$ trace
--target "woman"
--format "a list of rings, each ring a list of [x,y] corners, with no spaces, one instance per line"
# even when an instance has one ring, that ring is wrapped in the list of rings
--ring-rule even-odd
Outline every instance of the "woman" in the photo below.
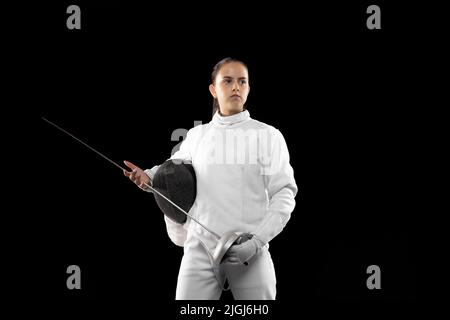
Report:
[[[248,236],[239,244],[235,244],[228,250],[224,260],[219,266],[213,264],[211,257],[217,244],[217,240],[189,218],[184,224],[179,224],[164,216],[169,237],[175,244],[185,247],[179,273],[176,294],[176,299],[219,299],[226,279],[235,299],[242,300],[276,299],[276,278],[273,264],[269,251],[269,242],[280,233],[288,221],[295,206],[295,197],[297,190],[292,168],[289,163],[289,154],[284,138],[278,129],[251,118],[245,104],[250,89],[247,65],[230,57],[220,61],[213,69],[212,80],[209,90],[214,99],[212,122],[190,129],[179,150],[170,158],[191,162],[194,168],[197,181],[197,193],[195,201],[189,213],[209,228],[220,235],[230,231],[239,231]],[[123,173],[143,189],[149,184],[159,166],[144,171],[126,160],[125,164],[133,171]]]

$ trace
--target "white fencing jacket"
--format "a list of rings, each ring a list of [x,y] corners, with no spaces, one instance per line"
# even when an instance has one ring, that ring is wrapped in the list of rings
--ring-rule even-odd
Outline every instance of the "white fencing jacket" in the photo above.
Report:
[[[197,181],[197,192],[196,199],[189,213],[207,227],[220,236],[229,231],[249,233],[253,234],[266,244],[283,230],[294,208],[297,189],[292,168],[289,162],[289,153],[284,138],[279,130],[271,126],[251,118],[249,112],[246,110],[237,114],[229,116],[221,116],[217,111],[209,123],[197,126],[189,130],[179,149],[170,159],[174,159],[190,161],[194,168]],[[182,246],[191,237],[199,237],[212,253],[218,241],[189,217],[184,225],[175,223],[164,215],[169,237],[177,245]],[[159,166],[144,170],[151,179]]]

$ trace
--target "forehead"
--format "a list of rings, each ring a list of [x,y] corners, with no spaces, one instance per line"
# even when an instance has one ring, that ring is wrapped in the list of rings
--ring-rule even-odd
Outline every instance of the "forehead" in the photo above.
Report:
[[[218,76],[223,77],[243,78],[242,77],[248,78],[248,71],[246,67],[241,63],[237,62],[230,62],[225,64],[224,64],[220,69]]]

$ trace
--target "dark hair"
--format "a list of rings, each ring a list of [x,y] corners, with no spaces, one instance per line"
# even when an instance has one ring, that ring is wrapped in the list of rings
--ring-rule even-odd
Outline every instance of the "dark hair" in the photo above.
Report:
[[[231,58],[230,56],[219,61],[214,67],[212,72],[211,77],[212,84],[215,84],[216,77],[222,66],[228,63],[235,62],[243,64],[248,71],[248,69],[247,65],[243,62],[237,59]],[[219,104],[217,98],[214,98],[213,102],[212,111],[212,113],[213,117],[217,109],[219,109]],[[244,108],[245,110],[245,105]]]

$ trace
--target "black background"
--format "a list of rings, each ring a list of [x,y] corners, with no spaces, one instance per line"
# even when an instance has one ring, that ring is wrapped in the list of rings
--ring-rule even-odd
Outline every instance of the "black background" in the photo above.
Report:
[[[15,104],[24,128],[13,133],[20,143],[12,145],[22,167],[33,176],[32,183],[12,177],[11,189],[23,196],[11,212],[18,230],[14,242],[20,250],[14,251],[21,275],[15,286],[17,296],[45,302],[43,306],[62,306],[61,316],[68,310],[97,310],[103,312],[119,309],[144,311],[151,315],[156,310],[173,315],[177,308],[173,303],[182,249],[172,244],[167,236],[162,215],[152,197],[130,183],[117,168],[40,119],[45,116],[119,163],[126,159],[144,168],[149,168],[166,160],[178,141],[171,141],[171,133],[178,128],[190,129],[196,120],[206,123],[211,119],[211,99],[208,88],[212,66],[223,57],[231,56],[248,62],[251,90],[247,105],[252,117],[279,128],[287,141],[298,187],[297,205],[285,230],[270,243],[278,279],[277,311],[297,315],[300,308],[335,306],[337,302],[349,307],[406,305],[411,308],[419,297],[416,279],[416,218],[417,174],[412,174],[421,129],[416,120],[421,111],[414,107],[423,100],[420,73],[427,69],[423,63],[432,40],[413,20],[411,7],[378,2],[382,12],[382,30],[367,30],[366,25],[368,3],[350,4],[337,3],[293,4],[283,1],[272,4],[231,2],[203,5],[192,3],[158,3],[145,6],[121,1],[77,2],[81,8],[82,30],[67,30],[66,25],[68,2],[39,6],[40,18],[27,11],[27,22],[36,27],[27,30],[25,41],[15,37],[15,43],[23,45],[18,64],[17,82],[27,89],[16,94]],[[66,285],[66,268],[74,263],[82,269],[82,290],[67,290]],[[366,268],[373,263],[381,268],[381,290],[368,290]],[[231,302],[232,296],[227,293],[221,298]]]

